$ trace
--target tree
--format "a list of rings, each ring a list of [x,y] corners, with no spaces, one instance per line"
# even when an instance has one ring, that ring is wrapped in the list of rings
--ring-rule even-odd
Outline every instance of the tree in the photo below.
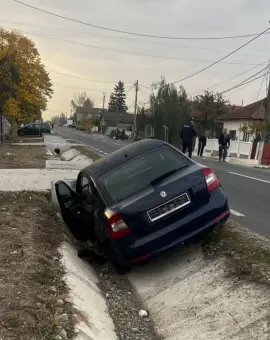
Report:
[[[41,59],[33,41],[19,33],[14,31],[11,32],[0,28],[0,59],[9,55],[9,61],[7,64],[12,76],[5,80],[6,85],[15,90],[17,96],[9,96],[5,101],[3,107],[3,111],[10,120],[17,123],[22,122],[27,122],[41,118],[42,111],[46,109],[47,102],[53,93],[52,86],[49,75],[46,71],[44,66],[41,62]],[[15,78],[17,78],[20,74],[20,82],[14,82]],[[4,70],[0,71],[0,77],[2,77]]]
[[[156,95],[153,91],[150,97],[150,107],[147,114],[149,123],[147,123],[152,125],[155,131],[155,135],[157,138],[164,139],[164,129],[163,125],[166,125],[169,129],[169,142],[174,143],[178,142],[180,139],[180,132],[182,127],[186,122],[190,116],[191,112],[191,102],[189,99],[183,86],[178,89],[172,84],[167,83],[164,77],[162,77],[160,82],[153,85],[153,89],[157,89]]]
[[[122,112],[126,112],[128,108],[127,109],[126,102],[126,96],[124,83],[121,81],[119,81],[118,84],[115,85],[113,94],[111,92],[109,103],[109,111]]]
[[[216,124],[216,118],[226,112],[226,106],[228,103],[220,93],[214,93],[207,91],[202,95],[196,96],[194,99],[194,107],[203,114],[198,119],[204,129],[209,129],[213,136]]]
[[[73,98],[70,103],[72,110],[75,111],[79,107],[81,107],[85,109],[85,111],[89,111],[89,113],[94,106],[94,102],[90,96],[85,92],[83,92],[78,94],[76,93],[75,93]]]
[[[108,111],[113,112],[117,111],[116,102],[115,97],[113,93],[112,94],[111,92],[110,97],[108,108]]]
[[[10,109],[13,104],[13,110],[17,112],[18,108],[15,99],[17,93],[16,88],[19,84],[20,80],[19,72],[17,66],[13,61],[13,56],[8,54],[0,58],[0,126],[1,144],[3,141],[3,114],[4,108],[8,100],[10,100],[9,105]]]
[[[246,133],[254,137],[254,141],[256,142],[261,140],[261,133],[263,133],[266,128],[266,132],[270,132],[270,121],[268,120],[265,127],[264,122],[258,121],[253,121],[245,124],[241,127],[239,129],[240,132]]]

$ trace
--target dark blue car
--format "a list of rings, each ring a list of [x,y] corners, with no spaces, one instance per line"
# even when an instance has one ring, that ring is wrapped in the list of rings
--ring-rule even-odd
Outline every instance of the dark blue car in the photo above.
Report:
[[[56,191],[63,218],[65,222],[76,239],[96,245],[101,252],[119,268],[141,262],[179,245],[194,236],[208,230],[212,230],[226,222],[230,214],[227,197],[221,186],[218,178],[210,168],[200,166],[188,158],[178,150],[169,144],[155,139],[147,139],[128,145],[92,164],[80,172],[73,189],[63,181],[56,182]]]

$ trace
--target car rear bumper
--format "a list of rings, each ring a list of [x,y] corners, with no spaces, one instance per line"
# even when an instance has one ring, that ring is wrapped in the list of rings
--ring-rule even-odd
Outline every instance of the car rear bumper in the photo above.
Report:
[[[161,230],[141,238],[137,239],[131,243],[127,244],[124,240],[120,240],[112,244],[114,252],[119,260],[117,261],[127,264],[138,263],[167,251],[206,231],[220,227],[227,221],[230,215],[230,212],[226,195],[220,187],[211,194],[209,202],[199,209],[191,216],[185,218]]]

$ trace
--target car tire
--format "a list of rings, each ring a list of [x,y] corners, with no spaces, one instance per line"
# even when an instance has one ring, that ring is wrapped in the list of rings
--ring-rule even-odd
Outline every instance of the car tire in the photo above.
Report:
[[[20,132],[19,131],[18,136],[24,136],[24,133],[22,132]]]

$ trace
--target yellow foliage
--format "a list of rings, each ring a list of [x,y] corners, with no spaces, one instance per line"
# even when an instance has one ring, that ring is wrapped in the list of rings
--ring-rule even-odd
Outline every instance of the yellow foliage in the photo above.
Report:
[[[40,118],[41,111],[46,109],[47,101],[53,95],[52,84],[49,75],[41,61],[39,53],[32,40],[15,31],[8,31],[0,28],[0,58],[6,55],[10,55],[13,63],[18,67],[20,75],[20,82],[18,86],[15,86],[17,93],[15,99],[10,99],[5,104],[5,109],[7,116],[16,120],[17,121],[29,121]]]
[[[9,118],[12,122],[20,120],[21,116],[21,114],[18,101],[13,98],[10,98],[5,104],[5,112],[7,112]]]

